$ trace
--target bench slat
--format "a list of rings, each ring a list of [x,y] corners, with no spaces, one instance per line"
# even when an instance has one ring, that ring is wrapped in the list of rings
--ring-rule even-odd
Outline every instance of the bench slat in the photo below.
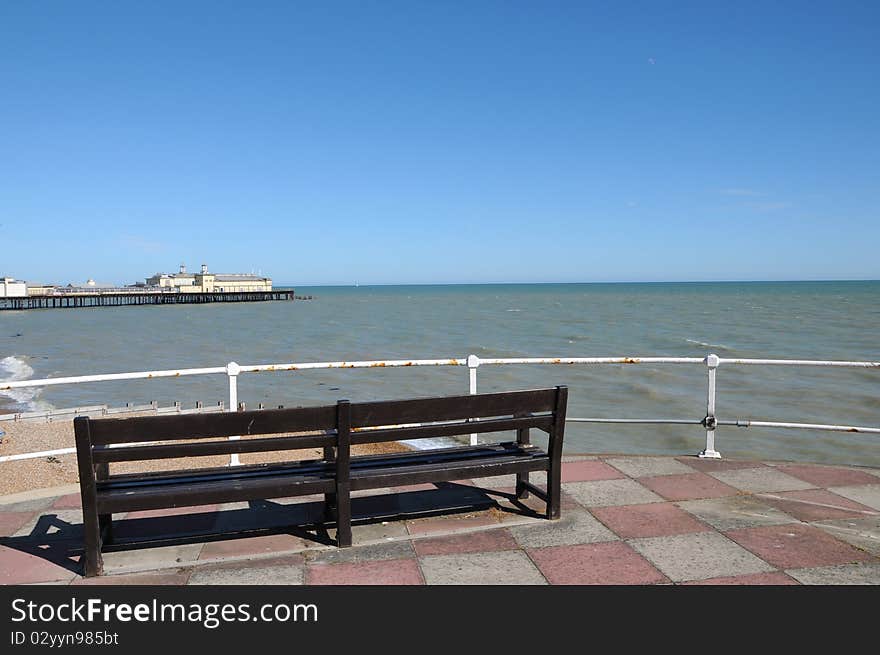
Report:
[[[454,423],[413,427],[398,427],[373,429],[354,432],[351,438],[352,444],[360,444],[445,437],[475,433],[501,432],[510,430],[536,427],[548,432],[554,420],[551,416],[533,416],[527,417],[508,419],[492,419],[468,422],[460,421]]]
[[[371,427],[407,423],[422,423],[438,421],[450,421],[474,418],[507,416],[524,411],[535,413],[552,411],[555,405],[556,389],[532,390],[500,393],[416,399],[396,401],[382,401],[351,404],[352,428]]]
[[[113,513],[154,509],[179,507],[259,499],[279,498],[328,492],[333,490],[335,483],[332,475],[310,475],[278,475],[239,481],[233,486],[226,480],[180,484],[170,484],[147,488],[134,492],[122,489],[99,493],[97,503],[99,513]]]
[[[404,485],[496,476],[527,471],[540,471],[549,469],[549,459],[544,453],[528,457],[523,455],[492,458],[464,460],[460,462],[448,462],[429,465],[418,465],[410,467],[395,467],[365,471],[363,475],[357,475],[353,470],[351,481],[351,490],[362,490]]]
[[[328,435],[275,437],[256,439],[194,443],[163,444],[109,448],[97,448],[93,450],[93,460],[97,463],[104,463],[204,456],[237,453],[270,452],[293,450],[331,446],[335,445],[335,435]]]
[[[327,406],[203,414],[195,414],[95,419],[90,421],[90,436],[93,445],[105,445],[131,442],[199,439],[210,437],[237,436],[330,430],[336,428],[336,406]]]

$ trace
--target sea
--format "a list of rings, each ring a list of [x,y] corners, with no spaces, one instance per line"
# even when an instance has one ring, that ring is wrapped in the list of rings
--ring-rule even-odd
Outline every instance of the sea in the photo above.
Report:
[[[483,357],[704,357],[711,352],[724,357],[880,361],[880,281],[776,282],[460,285],[295,287],[297,296],[312,295],[311,300],[246,303],[0,311],[0,380],[9,380],[217,366],[233,361],[243,364]],[[478,368],[478,392],[569,385],[569,417],[700,419],[706,414],[707,374],[703,365],[503,365]],[[762,420],[880,427],[880,369],[726,366],[717,369],[717,413],[719,420]],[[248,408],[328,404],[342,398],[357,401],[468,393],[467,367],[407,367],[241,374],[238,383],[239,398]],[[183,408],[229,400],[225,375],[214,375],[72,385],[0,391],[0,413],[86,406],[181,402]],[[880,435],[722,426],[716,432],[716,447],[723,456],[880,466]],[[696,454],[705,446],[705,430],[699,425],[631,425],[568,423],[565,439],[567,453]]]

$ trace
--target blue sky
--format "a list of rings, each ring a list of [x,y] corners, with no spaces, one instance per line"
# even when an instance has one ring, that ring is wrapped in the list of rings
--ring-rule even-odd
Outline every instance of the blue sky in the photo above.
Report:
[[[130,283],[183,262],[221,272],[260,270],[280,282],[299,284],[621,281],[880,278],[880,84],[880,3],[370,2],[78,2],[0,2],[0,273],[34,281]]]

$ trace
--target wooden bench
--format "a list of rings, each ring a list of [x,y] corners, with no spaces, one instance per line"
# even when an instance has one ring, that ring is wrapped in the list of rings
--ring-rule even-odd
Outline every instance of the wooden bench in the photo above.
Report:
[[[223,413],[92,419],[78,416],[74,421],[84,522],[84,575],[93,576],[103,573],[102,545],[112,542],[112,515],[116,513],[316,494],[324,494],[326,522],[335,522],[337,546],[351,546],[351,491],[513,474],[517,474],[516,496],[523,499],[531,492],[546,502],[546,518],[557,519],[560,512],[560,471],[568,388],[561,386],[556,388],[473,395],[356,403],[340,400],[336,405]],[[110,475],[111,463],[243,453],[260,453],[323,448],[323,459],[262,464]],[[351,445],[515,431],[515,438],[508,441],[376,455],[350,456]],[[547,452],[531,443],[530,428],[539,428],[549,435]],[[528,482],[531,471],[547,471],[546,492]],[[249,437],[230,441],[229,436]]]

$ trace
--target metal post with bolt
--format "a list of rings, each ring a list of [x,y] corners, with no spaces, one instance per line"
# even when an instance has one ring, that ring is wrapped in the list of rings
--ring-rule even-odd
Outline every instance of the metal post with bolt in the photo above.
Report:
[[[237,376],[239,375],[241,368],[236,362],[229,362],[226,367],[226,371],[229,382],[229,411],[235,411],[238,406],[237,385]],[[236,466],[240,465],[239,453],[233,453],[230,457],[230,466]],[[230,436],[228,440],[238,440],[241,436]]]
[[[708,382],[707,389],[707,413],[702,423],[706,429],[706,444],[705,448],[698,456],[702,458],[708,458],[721,459],[721,454],[715,448],[715,430],[717,426],[716,411],[716,371],[720,362],[720,358],[714,354],[709,354],[705,360],[707,367]]]
[[[467,365],[469,369],[469,391],[470,395],[477,395],[477,369],[480,364],[480,359],[475,355],[469,355],[467,358]],[[478,442],[476,433],[472,433],[470,436],[470,445],[476,445]]]

